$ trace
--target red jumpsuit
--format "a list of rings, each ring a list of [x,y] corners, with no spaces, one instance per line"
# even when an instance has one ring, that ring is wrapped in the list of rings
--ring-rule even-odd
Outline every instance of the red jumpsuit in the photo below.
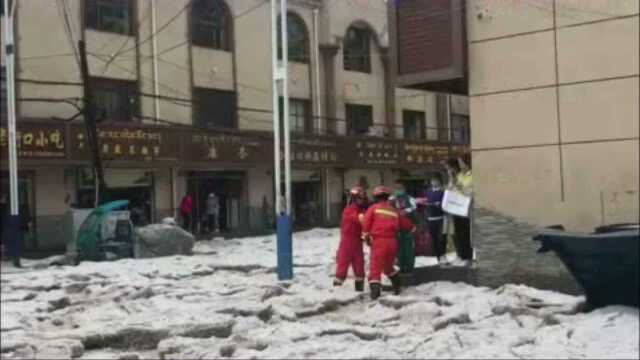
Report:
[[[412,222],[406,217],[402,215],[387,201],[375,204],[368,209],[364,217],[363,226],[363,233],[371,237],[371,244],[370,267],[368,279],[370,283],[380,283],[382,272],[389,277],[394,276],[397,272],[394,267],[397,250],[396,234],[400,230],[411,232],[416,228]]]
[[[341,239],[337,254],[337,260],[336,279],[340,284],[346,279],[349,266],[351,265],[355,276],[356,281],[360,280],[364,280],[365,273],[364,268],[364,259],[363,246],[361,237],[363,209],[356,204],[350,204],[343,211],[341,225]]]

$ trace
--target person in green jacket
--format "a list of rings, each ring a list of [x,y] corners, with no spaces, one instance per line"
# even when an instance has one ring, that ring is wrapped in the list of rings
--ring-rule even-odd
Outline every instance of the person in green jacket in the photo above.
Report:
[[[406,277],[411,275],[415,267],[414,239],[411,233],[400,230],[396,236],[398,244],[397,259],[401,275]],[[418,225],[417,207],[415,199],[406,193],[406,189],[404,185],[398,182],[394,184],[394,195],[392,199],[392,202],[397,209],[404,215],[408,217],[414,225]]]

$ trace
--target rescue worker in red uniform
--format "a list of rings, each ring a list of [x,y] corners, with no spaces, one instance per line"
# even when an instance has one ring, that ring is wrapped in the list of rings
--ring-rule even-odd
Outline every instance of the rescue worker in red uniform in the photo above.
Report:
[[[360,292],[364,291],[364,280],[365,276],[362,234],[362,223],[364,215],[368,202],[365,190],[357,186],[350,190],[349,195],[349,203],[344,209],[342,214],[341,229],[341,238],[337,254],[337,266],[334,283],[334,286],[340,286],[346,278],[349,266],[351,266],[355,277],[355,290]]]
[[[389,199],[391,192],[387,187],[379,186],[374,189],[373,193],[375,204],[368,208],[363,221],[363,239],[371,246],[370,265],[368,278],[370,286],[372,300],[377,299],[381,293],[381,274],[383,273],[391,280],[395,295],[399,294],[401,289],[401,284],[399,273],[394,266],[397,250],[397,242],[396,237],[399,230],[403,230],[413,233],[416,229],[413,223],[390,204]]]

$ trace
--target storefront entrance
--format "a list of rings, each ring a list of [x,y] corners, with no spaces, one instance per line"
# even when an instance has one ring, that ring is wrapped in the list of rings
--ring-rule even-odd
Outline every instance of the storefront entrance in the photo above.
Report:
[[[294,227],[299,228],[311,228],[322,224],[322,209],[321,196],[322,184],[319,172],[295,170],[292,173],[292,214]]]
[[[211,232],[213,228],[209,222],[207,211],[207,197],[212,193],[218,197],[220,207],[218,221],[221,232],[228,232],[237,230],[249,221],[244,221],[242,214],[244,214],[246,209],[243,198],[245,177],[244,173],[238,172],[192,171],[188,173],[187,184],[187,192],[193,196],[193,227],[195,232],[202,234]]]
[[[130,200],[129,209],[131,212],[131,220],[137,226],[142,226],[150,223],[154,221],[153,211],[154,207],[153,201],[154,197],[154,181],[153,172],[139,169],[107,169],[105,173],[105,180],[108,187],[101,195],[99,203],[102,204],[112,201],[119,200]],[[78,185],[77,208],[93,208],[95,205],[95,192],[93,175],[91,168],[83,167],[78,170]]]
[[[38,244],[36,234],[35,194],[34,192],[35,174],[31,171],[20,171],[18,178],[18,194],[19,202],[20,230],[22,237],[22,249],[26,251],[38,250]],[[10,197],[9,199],[10,190],[9,175],[7,171],[0,172],[0,238],[3,244],[5,244],[6,236],[6,220],[10,213]]]
[[[429,183],[432,176],[438,172],[434,170],[422,170],[416,171],[402,170],[398,181],[404,185],[406,189],[408,194],[414,197],[419,197],[424,196],[424,192]]]

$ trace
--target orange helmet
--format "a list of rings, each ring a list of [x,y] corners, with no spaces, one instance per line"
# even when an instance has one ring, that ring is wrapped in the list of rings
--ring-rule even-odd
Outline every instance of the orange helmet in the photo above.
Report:
[[[373,191],[373,195],[375,196],[386,195],[391,195],[391,190],[385,186],[381,185],[380,186],[376,186]]]
[[[349,192],[350,196],[356,198],[366,198],[366,192],[363,188],[359,186],[354,186]]]

